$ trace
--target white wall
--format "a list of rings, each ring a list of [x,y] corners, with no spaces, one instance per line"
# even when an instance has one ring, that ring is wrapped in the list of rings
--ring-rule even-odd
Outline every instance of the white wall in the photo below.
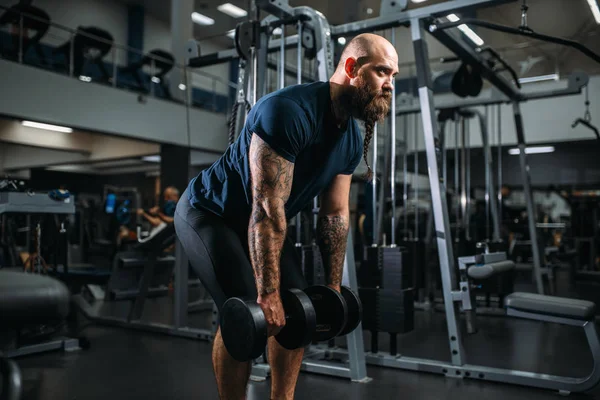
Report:
[[[521,104],[526,143],[530,144],[594,139],[595,135],[592,131],[580,125],[574,129],[570,126],[576,118],[582,118],[584,113],[585,91],[581,94],[537,100],[532,100]],[[513,145],[517,143],[514,115],[512,105],[501,105],[501,139],[503,145]],[[589,85],[590,111],[593,125],[600,126],[600,83],[600,76],[591,76]],[[422,127],[421,115],[418,114],[417,122],[415,126],[414,115],[408,116],[409,124],[408,147],[411,152],[414,148],[414,130],[418,130],[417,140],[419,150],[424,150],[424,141]],[[562,80],[558,82],[548,82],[524,85],[524,91],[543,91],[567,87],[566,81]],[[470,122],[470,147],[482,147],[481,135],[478,122],[474,118]],[[455,141],[454,125],[445,128],[448,135],[448,147],[453,149]],[[451,99],[460,99],[452,95],[438,95],[433,99],[438,103],[448,104]],[[403,117],[397,117],[397,134],[399,141],[403,134]],[[490,137],[490,145],[498,144],[496,129]],[[486,113],[484,107],[472,107],[482,113]]]

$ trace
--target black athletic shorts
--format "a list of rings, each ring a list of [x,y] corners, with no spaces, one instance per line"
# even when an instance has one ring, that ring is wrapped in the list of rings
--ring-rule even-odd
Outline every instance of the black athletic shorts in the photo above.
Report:
[[[257,293],[253,270],[249,256],[247,233],[247,225],[238,227],[229,226],[224,219],[209,211],[192,207],[188,199],[188,189],[182,195],[176,207],[174,222],[176,232],[193,269],[214,300],[219,310],[228,297],[248,297],[256,300]],[[280,266],[280,285],[282,289],[291,288],[298,288],[303,289],[308,286],[302,273],[300,259],[291,240],[286,238],[282,251]]]

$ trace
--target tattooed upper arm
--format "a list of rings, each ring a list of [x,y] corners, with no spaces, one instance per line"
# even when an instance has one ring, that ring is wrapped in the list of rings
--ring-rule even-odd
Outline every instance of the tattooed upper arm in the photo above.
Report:
[[[272,206],[283,207],[289,198],[293,180],[294,164],[284,158],[278,154],[264,141],[257,135],[253,133],[249,151],[249,159],[251,178],[253,202],[253,206],[261,204],[266,212],[274,211]],[[285,215],[279,216],[285,219]]]

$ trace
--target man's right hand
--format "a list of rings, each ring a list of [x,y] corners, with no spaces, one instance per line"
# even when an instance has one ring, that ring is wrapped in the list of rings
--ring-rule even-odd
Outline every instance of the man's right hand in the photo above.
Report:
[[[257,303],[263,311],[267,324],[267,333],[269,337],[277,335],[286,324],[285,315],[279,291],[275,291],[275,292],[261,296],[259,295],[257,299]]]

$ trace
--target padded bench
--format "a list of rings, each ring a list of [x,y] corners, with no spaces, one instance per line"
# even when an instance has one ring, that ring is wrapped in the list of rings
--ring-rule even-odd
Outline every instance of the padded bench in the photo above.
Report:
[[[69,312],[70,293],[66,286],[58,280],[45,276],[0,270],[0,324],[2,330],[7,331],[15,330],[28,325],[42,324],[61,320],[66,318]],[[7,399],[16,400],[20,398],[21,390],[21,376],[17,363],[3,356],[0,349],[0,373],[4,382],[0,394],[0,399]],[[35,345],[44,350],[48,350],[64,346],[63,340],[62,342],[48,345]],[[16,352],[4,352],[8,356],[34,353],[41,350],[34,350],[21,352],[19,348]]]
[[[589,301],[527,293],[512,293],[506,297],[505,304],[508,309],[555,317],[588,321],[593,320],[596,312],[596,305]]]
[[[558,389],[561,394],[568,394],[572,392],[585,392],[593,388],[600,383],[600,341],[598,337],[595,320],[596,305],[589,301],[543,295],[528,293],[521,293],[517,292],[509,295],[505,299],[506,315],[515,317],[574,326],[583,327],[593,359],[593,366],[590,374],[582,378],[565,377],[546,375],[539,380],[544,380],[544,385],[550,388]]]

